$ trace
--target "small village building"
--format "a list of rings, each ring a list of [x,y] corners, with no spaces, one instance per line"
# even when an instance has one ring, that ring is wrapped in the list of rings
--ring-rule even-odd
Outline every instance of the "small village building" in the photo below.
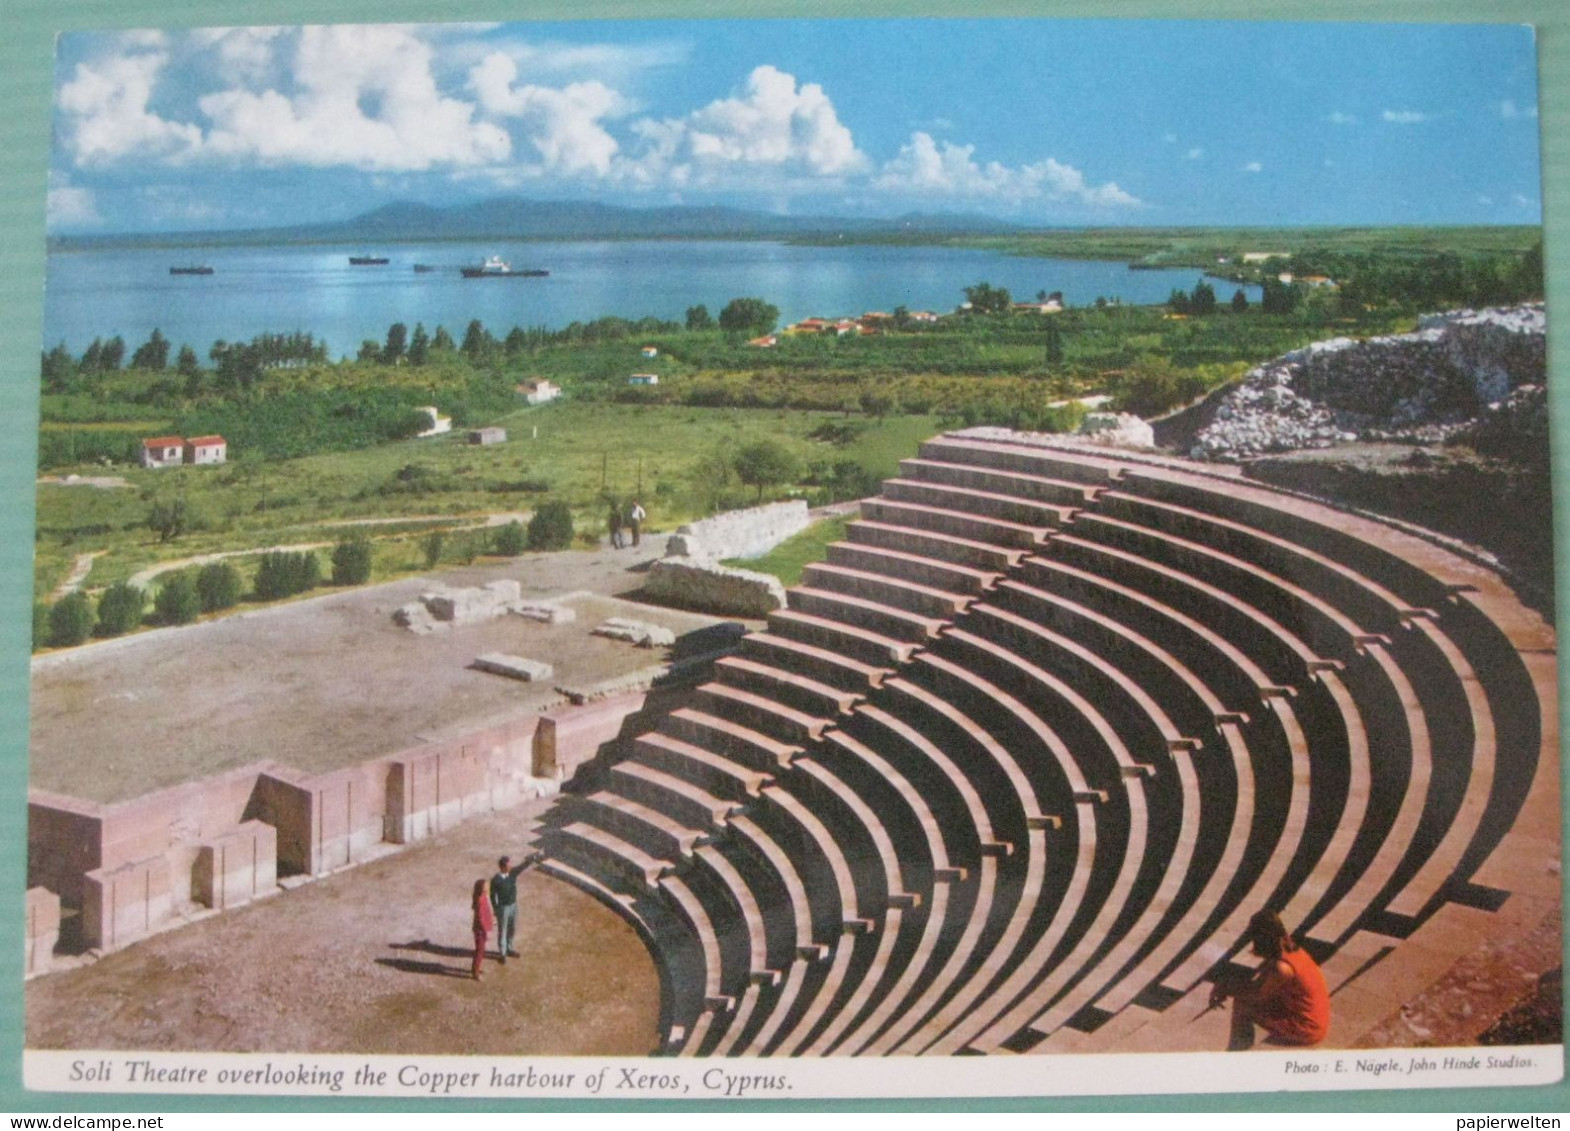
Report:
[[[1063,308],[1061,298],[1049,298],[1043,301],[1018,302],[1012,304],[1012,309],[1017,312],[1048,314],[1061,312]]]
[[[659,378],[657,374],[648,373],[632,374],[627,380],[627,385],[642,386],[654,386],[659,384]]]
[[[652,358],[657,357],[659,352],[656,346],[647,345],[641,348],[641,355],[646,358]]]
[[[185,443],[181,436],[164,436],[142,440],[141,461],[143,467],[156,468],[178,466],[183,462]]]
[[[777,345],[777,338],[774,334],[769,334],[749,340],[744,345],[760,348],[771,348]]]
[[[427,427],[416,434],[417,438],[425,438],[450,432],[452,428],[452,418],[440,415],[437,406],[419,406],[416,411],[426,414],[429,419],[429,423]]]
[[[184,463],[195,465],[213,465],[225,463],[227,447],[225,439],[220,435],[206,435],[185,439],[183,451]]]
[[[1242,257],[1243,263],[1261,263],[1273,259],[1289,259],[1289,253],[1282,251],[1256,251],[1254,252],[1245,252]]]
[[[928,324],[933,324],[938,322],[941,316],[935,312],[929,311],[912,311],[908,313],[908,318],[913,322]]]
[[[562,387],[543,377],[522,382],[515,387],[517,392],[524,397],[528,404],[535,405],[546,403],[562,395]]]
[[[505,429],[497,426],[488,426],[480,428],[469,430],[467,434],[467,442],[472,445],[490,445],[506,442],[507,434]]]

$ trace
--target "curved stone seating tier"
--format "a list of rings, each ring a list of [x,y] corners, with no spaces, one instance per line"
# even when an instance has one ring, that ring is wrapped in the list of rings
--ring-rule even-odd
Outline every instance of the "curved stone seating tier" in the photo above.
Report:
[[[1220,1014],[1193,1023],[1210,978],[1238,953],[1249,916],[1270,906],[1350,977],[1400,966],[1403,954],[1459,946],[1445,923],[1484,923],[1514,885],[1509,846],[1558,860],[1554,634],[1483,568],[1412,535],[1284,492],[1163,462],[962,433],[926,442],[772,615],[699,689],[541,832],[549,871],[614,906],[644,934],[665,980],[668,1050],[726,1056],[953,1054],[1219,1048],[1226,1038]],[[1338,1015],[1367,1027],[1379,1020],[1375,994]],[[1531,899],[1554,894],[1531,878]]]
[[[847,712],[861,696],[857,692],[827,684],[793,670],[735,655],[722,657],[715,664],[715,674],[718,682],[774,699],[810,717],[824,719],[830,719]]]
[[[1371,584],[1349,585],[1341,572],[1335,571],[1333,588],[1367,609],[1377,604],[1379,618],[1393,618],[1398,626],[1390,637],[1359,636],[1346,615],[1317,595],[1220,551],[1171,538],[1172,554],[1191,555],[1229,574],[1234,591],[1247,592],[1262,604],[1279,610],[1315,613],[1320,624],[1336,625],[1336,631],[1320,635],[1316,642],[1327,651],[1365,648],[1384,641],[1400,655],[1402,669],[1413,674],[1427,733],[1439,742],[1428,764],[1442,771],[1424,782],[1428,788],[1423,815],[1414,829],[1409,811],[1400,829],[1404,839],[1382,845],[1382,852],[1399,860],[1390,870],[1401,888],[1388,910],[1411,918],[1433,901],[1471,843],[1489,803],[1495,757],[1494,728],[1487,702],[1468,660],[1424,611],[1398,610],[1393,596]],[[1211,589],[1163,566],[1160,576],[1189,593]],[[1117,527],[1126,543],[1140,544],[1121,523],[1096,517],[1075,528]],[[1055,552],[1084,552],[1083,543],[1067,538],[1052,547]],[[1206,524],[1184,517],[1185,530]],[[1278,554],[1275,568],[1286,568]],[[1337,637],[1327,646],[1325,636]],[[1127,553],[1119,559],[1127,567]]]
[[[880,684],[891,669],[863,663],[835,652],[768,632],[756,632],[743,637],[739,656],[784,671],[791,671],[824,684],[861,695]]]
[[[1082,452],[1067,453],[1038,446],[1015,444],[1004,441],[952,435],[946,435],[924,442],[919,449],[920,457],[1058,479],[1094,486],[1109,486],[1124,474],[1126,465],[1116,459]]]
[[[1077,508],[1037,501],[1030,498],[962,487],[926,480],[896,478],[884,481],[881,500],[959,511],[1025,527],[1057,527],[1070,519]]]
[[[1000,576],[999,572],[986,570],[914,553],[883,548],[846,541],[830,544],[826,550],[828,564],[873,574],[879,574],[929,587],[947,593],[973,597],[981,594],[992,586]]]
[[[787,591],[787,609],[850,625],[863,624],[886,637],[910,644],[922,644],[936,636],[943,624],[943,618],[910,612],[881,601],[830,590],[802,586]]]
[[[918,480],[1075,508],[1087,506],[1095,501],[1099,488],[1086,484],[1036,475],[926,458],[904,459],[899,464],[901,479]]]
[[[1370,632],[1392,632],[1417,608],[1373,580],[1328,557],[1302,545],[1197,511],[1110,491],[1101,498],[1099,516],[1167,532],[1185,540],[1202,544],[1281,576],[1289,576],[1302,586],[1345,612]]]
[[[859,597],[929,618],[950,619],[962,613],[972,597],[885,575],[828,563],[806,565],[803,574],[803,585]]]
[[[634,757],[641,763],[693,784],[720,797],[740,801],[757,796],[763,786],[773,780],[771,774],[752,770],[722,755],[658,732],[652,732],[637,738],[634,748]]]
[[[1244,483],[1228,482],[1223,491],[1211,482],[1180,472],[1131,467],[1119,481],[1119,490],[1195,509],[1307,546],[1386,586],[1413,607],[1437,607],[1449,600],[1458,586],[1471,587],[1479,580],[1479,569],[1421,539],[1372,520]]]
[[[982,540],[976,540],[908,526],[862,519],[847,524],[846,533],[850,544],[902,553],[982,571],[1004,572],[1016,564],[1029,548],[1013,548]],[[1029,546],[1036,545],[1033,537]]]
[[[1048,530],[1046,526],[1031,525],[983,515],[962,509],[911,502],[880,497],[861,501],[861,514],[867,520],[885,525],[908,527],[914,530],[945,535],[966,541],[988,543],[1012,549],[1032,550],[1041,544]]]

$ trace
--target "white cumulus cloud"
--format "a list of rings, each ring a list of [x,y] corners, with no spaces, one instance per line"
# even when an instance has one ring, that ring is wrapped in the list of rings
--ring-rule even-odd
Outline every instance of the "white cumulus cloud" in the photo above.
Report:
[[[1419,111],[1407,110],[1391,110],[1387,109],[1382,112],[1381,116],[1383,121],[1390,123],[1404,125],[1426,122],[1430,119],[1430,115]]]
[[[71,78],[61,86],[57,99],[70,152],[79,165],[109,163],[133,153],[142,159],[174,158],[192,151],[201,144],[201,131],[197,126],[168,120],[150,109],[155,85],[169,58],[162,37],[138,36],[122,41],[119,52],[97,60],[78,64]]]
[[[1355,115],[1340,111],[1335,111],[1328,115],[1326,119],[1329,123],[1340,125],[1353,125],[1359,123],[1359,118]]]
[[[680,119],[641,120],[632,127],[645,144],[637,160],[630,162],[624,173],[637,181],[668,177],[676,183],[703,182],[746,171],[824,178],[847,176],[866,170],[870,162],[856,147],[851,131],[840,122],[834,106],[820,84],[798,83],[794,76],[766,64],[753,70],[742,88],[731,97],[712,102]]]
[[[396,27],[317,27],[301,29],[290,65],[291,91],[230,89],[202,97],[199,104],[212,123],[206,149],[217,155],[254,159],[266,163],[297,163],[315,166],[348,165],[365,169],[414,171],[447,165],[470,165],[502,160],[511,152],[507,132],[492,123],[475,120],[473,105],[440,94],[433,74],[430,48],[407,29]]]
[[[625,113],[630,107],[622,95],[596,80],[574,83],[560,89],[529,84],[517,84],[518,66],[511,56],[497,52],[484,59],[470,71],[470,84],[478,98],[480,108],[490,116],[517,120],[526,140],[533,146],[540,158],[542,172],[607,174],[619,147],[617,140],[601,125],[603,119]]]
[[[1257,161],[1251,161],[1243,166],[1241,171],[1257,174],[1263,172],[1263,166],[1261,162]]]
[[[1112,182],[1093,186],[1079,170],[1050,158],[1013,169],[998,162],[978,163],[974,158],[975,146],[936,141],[926,132],[915,132],[897,156],[886,163],[873,182],[876,188],[935,195],[990,198],[1016,203],[1035,199],[1105,208],[1138,206],[1139,200]]]

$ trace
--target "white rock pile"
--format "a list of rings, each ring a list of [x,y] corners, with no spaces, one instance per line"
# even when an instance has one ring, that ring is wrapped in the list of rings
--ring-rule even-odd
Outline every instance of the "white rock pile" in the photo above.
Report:
[[[1459,311],[1423,316],[1415,333],[1360,340],[1338,338],[1315,343],[1256,367],[1221,404],[1212,423],[1198,434],[1191,456],[1229,462],[1269,453],[1362,440],[1437,442],[1470,431],[1484,418],[1497,417],[1518,390],[1543,385],[1546,373],[1546,320],[1541,303],[1518,307]],[[1516,410],[1508,418],[1515,423],[1522,414]]]

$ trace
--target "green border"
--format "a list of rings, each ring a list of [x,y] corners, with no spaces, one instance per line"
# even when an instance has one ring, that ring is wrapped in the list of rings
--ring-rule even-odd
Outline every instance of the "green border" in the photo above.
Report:
[[[1556,313],[1570,297],[1570,7],[1561,0],[910,0],[793,0],[534,0],[525,4],[480,0],[203,0],[199,22],[187,0],[10,0],[0,20],[0,337],[0,418],[10,422],[9,442],[0,447],[0,892],[21,893],[25,882],[25,805],[34,448],[37,428],[36,374],[42,333],[45,191],[48,162],[54,38],[59,32],[92,28],[408,21],[811,15],[815,17],[986,16],[1477,22],[1535,24],[1538,29],[1549,299]],[[1543,1088],[1062,1099],[909,1101],[906,1110],[1103,1111],[1412,1110],[1496,1112],[1570,1109],[1570,1085]],[[23,976],[19,918],[6,914],[8,942],[0,942],[0,1109],[79,1112],[344,1111],[431,1110],[416,1101],[215,1099],[206,1097],[76,1096],[24,1092],[20,1084]],[[1561,338],[1550,351],[1557,480],[1566,471],[1570,368]],[[523,1104],[473,1101],[446,1105],[471,1110],[634,1110],[628,1103]],[[887,1110],[888,1101],[731,1105],[746,1110]],[[1557,502],[1560,607],[1565,609],[1570,556],[1566,491]],[[1560,669],[1563,701],[1570,667]]]

